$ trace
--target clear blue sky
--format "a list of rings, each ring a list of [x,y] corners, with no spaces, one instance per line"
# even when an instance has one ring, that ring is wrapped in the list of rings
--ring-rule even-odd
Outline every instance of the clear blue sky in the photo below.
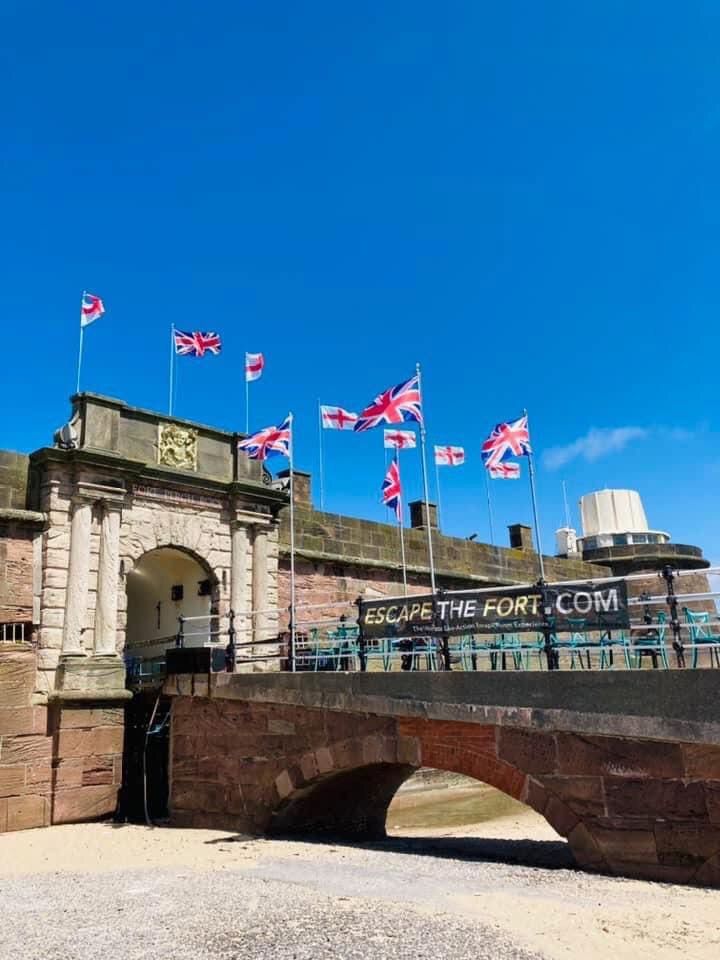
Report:
[[[66,416],[75,376],[79,295],[84,287],[104,297],[108,315],[87,330],[83,387],[152,409],[167,409],[168,327],[219,330],[225,342],[222,357],[181,361],[177,415],[232,429],[244,428],[243,350],[266,353],[267,375],[252,387],[252,425],[260,427],[296,412],[298,466],[317,472],[317,397],[355,410],[423,363],[429,441],[465,445],[468,465],[443,472],[444,527],[453,534],[488,533],[479,445],[492,424],[528,408],[538,464],[540,510],[546,549],[563,518],[561,479],[572,498],[604,485],[639,488],[652,524],[720,559],[717,356],[720,307],[720,8],[716,2],[517,2],[251,2],[58,3],[6,0],[0,12],[2,274],[0,301],[5,347],[0,447],[30,450],[47,443]],[[376,518],[384,462],[381,434],[326,433],[327,507]],[[531,518],[526,478],[493,484],[497,526]],[[410,497],[420,494],[416,454],[403,462]]]

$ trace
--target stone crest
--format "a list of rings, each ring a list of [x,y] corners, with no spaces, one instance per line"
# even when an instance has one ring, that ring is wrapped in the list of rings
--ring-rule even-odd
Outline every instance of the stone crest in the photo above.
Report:
[[[193,429],[174,424],[159,423],[158,448],[158,463],[165,466],[186,470],[197,470],[197,431]]]

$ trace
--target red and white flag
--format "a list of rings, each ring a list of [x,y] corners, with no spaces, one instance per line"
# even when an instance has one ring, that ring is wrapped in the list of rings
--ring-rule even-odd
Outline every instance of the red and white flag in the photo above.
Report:
[[[336,406],[330,406],[320,405],[322,427],[326,429],[353,430],[358,418],[357,414]]]
[[[465,460],[465,453],[463,447],[455,446],[440,446],[436,445],[434,448],[435,464],[440,465],[456,466],[464,464]]]
[[[392,449],[411,449],[416,448],[416,434],[411,431],[384,429],[384,447]]]
[[[486,467],[491,478],[496,479],[517,479],[520,475],[520,464],[509,461],[502,461],[495,463],[486,463]]]
[[[246,352],[245,357],[245,376],[246,382],[251,382],[261,378],[265,363],[263,353],[250,353]]]
[[[402,523],[402,493],[399,469],[397,459],[394,458],[385,476],[382,487],[382,503],[394,512],[398,523]]]
[[[84,292],[81,300],[81,308],[80,321],[81,327],[85,327],[101,317],[105,311],[104,305],[102,299],[98,296]]]

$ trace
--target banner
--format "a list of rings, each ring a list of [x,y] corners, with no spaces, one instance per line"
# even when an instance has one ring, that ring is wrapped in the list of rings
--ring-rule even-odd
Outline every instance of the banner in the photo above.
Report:
[[[490,634],[541,631],[545,624],[541,588],[501,588],[492,591],[482,590],[452,594],[423,595],[398,599],[363,601],[359,602],[359,624],[365,639],[438,635]],[[566,633],[575,630],[590,630],[629,629],[626,581],[619,579],[596,586],[584,583],[545,586],[544,592],[548,618],[553,632]]]

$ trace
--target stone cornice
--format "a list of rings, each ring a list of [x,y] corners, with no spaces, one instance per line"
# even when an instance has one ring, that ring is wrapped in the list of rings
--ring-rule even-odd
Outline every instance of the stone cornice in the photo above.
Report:
[[[10,522],[23,524],[29,526],[42,526],[47,520],[46,514],[36,511],[7,508],[0,508],[0,522]]]

